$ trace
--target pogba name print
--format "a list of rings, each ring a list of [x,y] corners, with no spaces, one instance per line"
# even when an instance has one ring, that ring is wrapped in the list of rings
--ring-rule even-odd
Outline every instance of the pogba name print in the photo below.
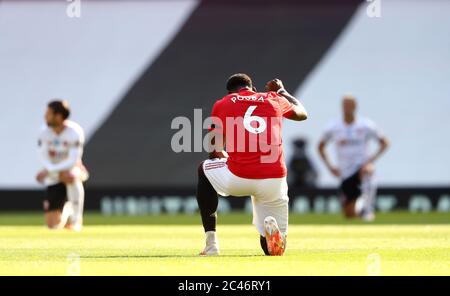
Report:
[[[232,96],[230,100],[234,103],[236,103],[238,101],[247,101],[260,102],[264,102],[264,97],[262,96]]]

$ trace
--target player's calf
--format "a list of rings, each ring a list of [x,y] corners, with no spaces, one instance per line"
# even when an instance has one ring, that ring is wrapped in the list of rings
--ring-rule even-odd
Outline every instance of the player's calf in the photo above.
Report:
[[[218,204],[218,197],[216,192],[204,173],[203,162],[198,166],[198,177],[197,192],[196,196],[201,216],[206,238],[206,245],[204,249],[199,255],[219,255],[218,238],[217,240],[216,229],[217,212]]]
[[[202,220],[203,225],[205,232],[214,231],[216,230],[217,211],[218,205],[218,198],[217,194],[215,190],[207,178],[204,172],[203,167],[203,163],[201,163],[198,168],[198,177],[197,192],[196,196]]]

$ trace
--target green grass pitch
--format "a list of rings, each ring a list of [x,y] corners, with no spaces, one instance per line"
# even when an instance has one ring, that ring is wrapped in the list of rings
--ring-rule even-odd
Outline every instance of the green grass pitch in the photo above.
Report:
[[[43,227],[41,214],[0,214],[0,275],[450,275],[450,213],[423,213],[419,214],[399,213],[381,214],[375,223],[367,224],[356,221],[344,221],[340,215],[292,215],[288,239],[288,248],[284,257],[264,257],[259,246],[258,234],[251,224],[251,217],[244,214],[226,215],[219,217],[218,231],[222,255],[218,257],[200,257],[196,255],[203,246],[203,235],[198,215],[127,217],[103,217],[97,214],[86,214],[86,227],[80,234],[67,231],[49,231]]]

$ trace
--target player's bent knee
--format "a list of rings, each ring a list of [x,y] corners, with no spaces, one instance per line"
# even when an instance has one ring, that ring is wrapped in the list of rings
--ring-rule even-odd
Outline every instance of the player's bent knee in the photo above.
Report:
[[[344,205],[344,216],[347,218],[354,218],[356,215],[354,208],[354,203],[349,203]]]

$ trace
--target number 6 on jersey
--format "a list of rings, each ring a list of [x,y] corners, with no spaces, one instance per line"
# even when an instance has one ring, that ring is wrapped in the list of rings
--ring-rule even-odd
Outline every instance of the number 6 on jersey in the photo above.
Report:
[[[245,113],[243,122],[245,129],[251,133],[256,134],[263,133],[266,129],[267,125],[263,118],[258,116],[253,115],[252,117],[252,114],[257,107],[258,106],[250,106]],[[250,123],[254,121],[258,122],[258,127],[253,127]]]

